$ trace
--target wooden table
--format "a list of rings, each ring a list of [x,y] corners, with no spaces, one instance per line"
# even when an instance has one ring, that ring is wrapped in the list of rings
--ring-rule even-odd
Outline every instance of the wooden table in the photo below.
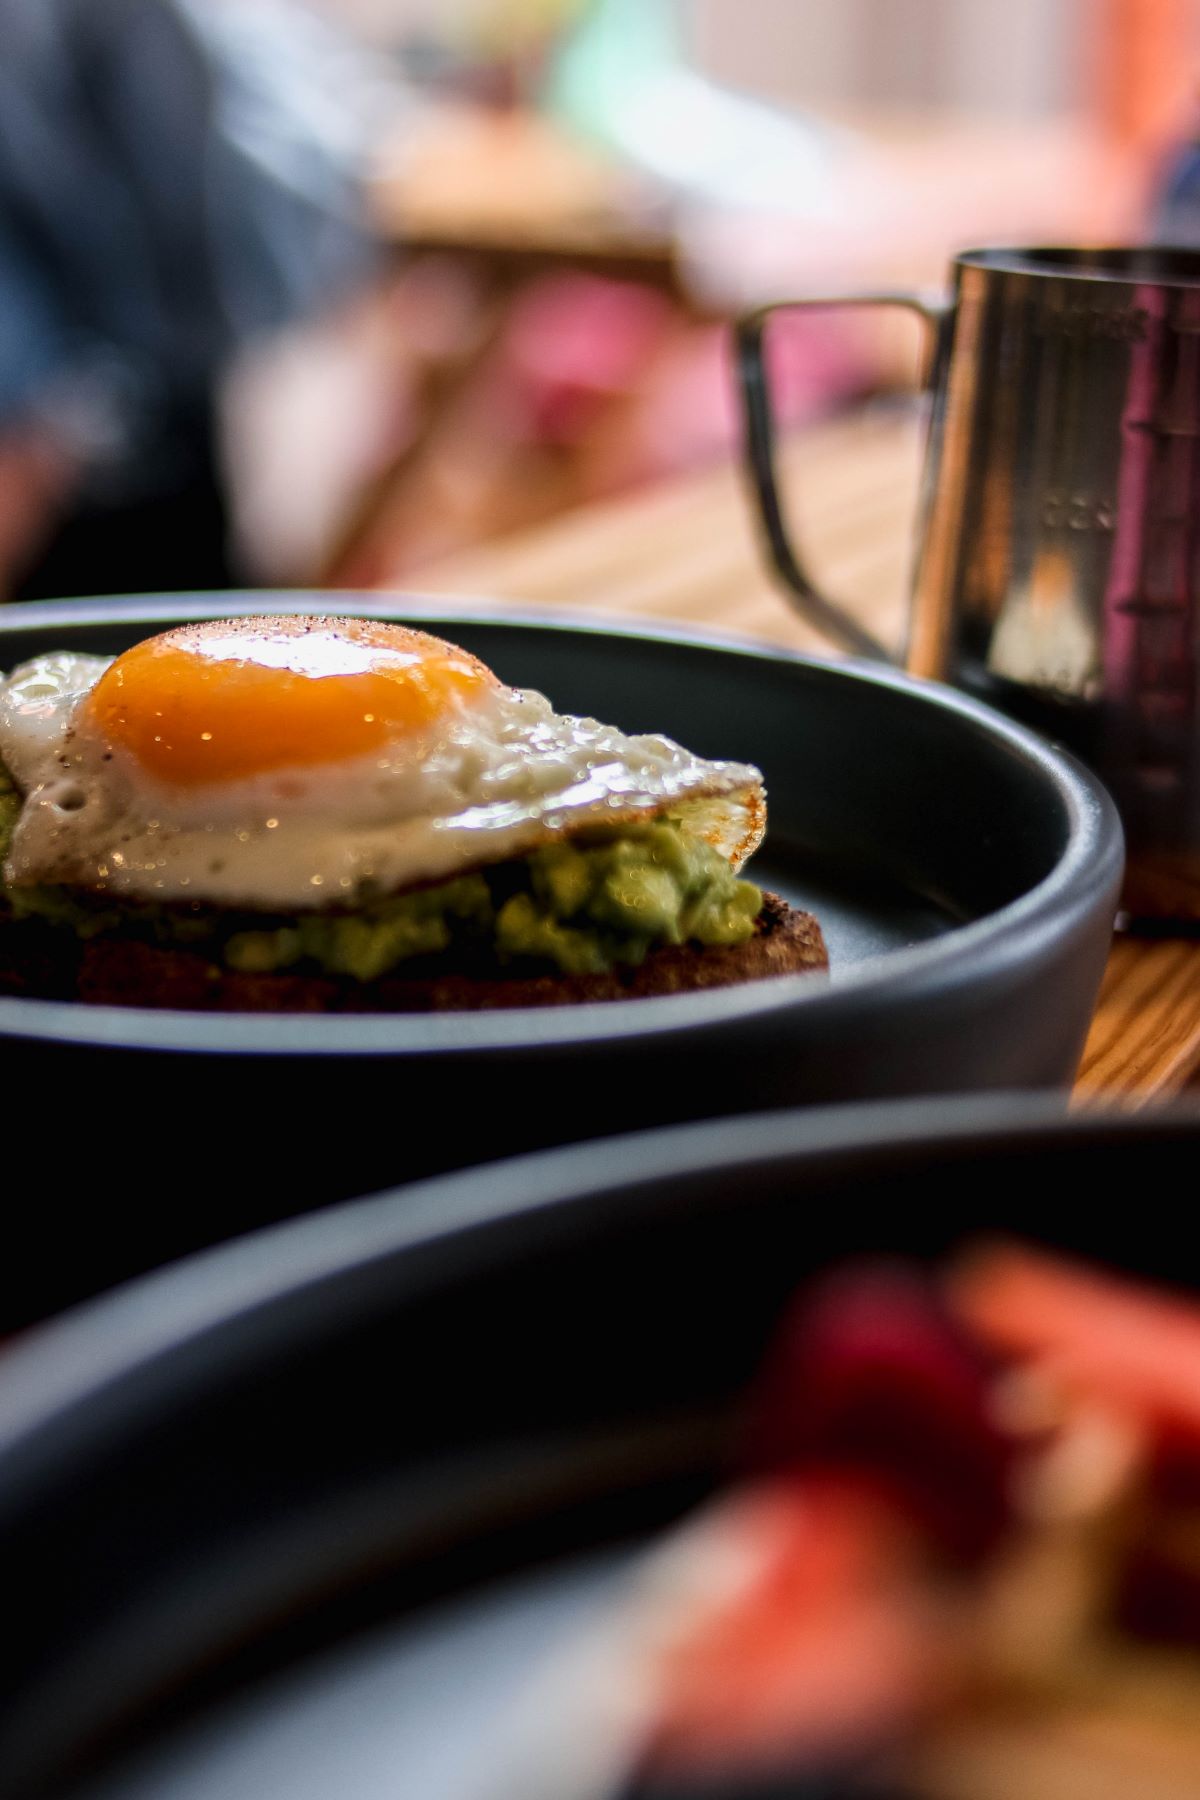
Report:
[[[440,595],[499,598],[749,636],[795,649],[828,650],[791,611],[762,564],[741,475],[734,466],[722,466],[658,488],[588,506],[543,525],[422,569],[404,585]],[[836,595],[855,599],[861,616],[883,637],[898,643],[903,628],[905,579],[919,465],[921,424],[911,411],[890,407],[824,424],[805,433],[788,451],[792,480],[807,498],[802,522],[813,562]],[[1117,936],[1079,1073],[1077,1095],[1121,1097],[1137,1105],[1181,1090],[1200,1069],[1200,941],[1144,938]]]

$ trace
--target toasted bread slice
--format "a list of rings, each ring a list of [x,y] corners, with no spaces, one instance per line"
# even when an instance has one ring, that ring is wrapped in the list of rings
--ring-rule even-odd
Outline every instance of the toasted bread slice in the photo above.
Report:
[[[203,954],[105,935],[82,943],[36,925],[0,929],[0,992],[69,997],[91,1003],[230,1012],[426,1012],[550,1006],[678,993],[828,967],[828,957],[817,920],[767,893],[753,938],[731,947],[667,946],[651,952],[639,968],[619,967],[605,974],[581,975],[428,972],[390,975],[373,983],[294,973],[255,975],[215,969]]]

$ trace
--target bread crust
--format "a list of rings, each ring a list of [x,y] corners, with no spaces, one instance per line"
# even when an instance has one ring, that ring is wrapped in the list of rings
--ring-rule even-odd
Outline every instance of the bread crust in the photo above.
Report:
[[[189,1010],[266,1013],[388,1012],[409,1013],[456,1012],[565,1005],[679,993],[828,968],[828,956],[817,919],[768,892],[753,936],[741,945],[724,947],[668,946],[652,951],[639,968],[619,967],[605,974],[395,974],[372,983],[288,972],[260,975],[215,969],[201,953],[107,935],[81,943],[35,923],[0,927],[0,993],[71,998],[89,1003]]]

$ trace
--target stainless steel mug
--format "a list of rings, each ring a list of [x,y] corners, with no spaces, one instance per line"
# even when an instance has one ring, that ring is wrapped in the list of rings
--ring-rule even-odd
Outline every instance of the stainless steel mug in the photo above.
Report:
[[[932,401],[906,663],[910,671],[964,687],[1071,747],[1100,772],[1118,799],[1130,846],[1125,904],[1141,916],[1200,917],[1200,250],[1149,248],[990,249],[963,253],[954,263],[952,293],[944,300],[906,293],[830,297],[785,303],[790,306],[899,305],[915,309],[932,329]],[[841,604],[821,593],[789,535],[776,476],[764,337],[773,307],[739,321],[737,339],[749,458],[770,556],[801,614],[848,650],[874,658],[887,654]]]

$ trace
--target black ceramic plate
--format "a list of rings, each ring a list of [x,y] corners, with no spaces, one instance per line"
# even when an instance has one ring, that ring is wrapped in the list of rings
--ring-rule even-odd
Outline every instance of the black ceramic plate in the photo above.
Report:
[[[997,1227],[1195,1289],[1200,1273],[1189,1216],[1172,1197],[1200,1142],[1200,1114],[1063,1117],[1054,1101],[991,1097],[774,1114],[577,1146],[323,1210],[166,1269],[33,1334],[0,1362],[0,1790],[8,1800],[67,1791],[77,1800],[106,1769],[105,1800],[264,1800],[399,1794],[449,1800],[508,1694],[619,1578],[625,1550],[699,1497],[720,1473],[732,1410],[790,1294],[809,1274],[862,1251],[928,1258]],[[132,1730],[142,1739],[134,1763],[112,1734]]]
[[[53,1274],[27,1262],[16,1271],[16,1292],[0,1292],[0,1325],[197,1244],[322,1201],[499,1155],[633,1128],[800,1102],[1067,1083],[1077,1062],[1106,953],[1120,871],[1121,833],[1111,802],[1091,776],[1033,736],[966,698],[892,673],[683,638],[516,616],[496,608],[452,612],[405,598],[341,597],[340,609],[409,617],[464,642],[512,682],[544,689],[560,710],[595,713],[631,730],[668,732],[700,753],[756,762],[766,774],[771,822],[756,874],[819,915],[829,939],[833,977],[794,977],[669,998],[535,1012],[372,1018],[209,1016],[0,1000],[0,1064],[34,1110],[28,1130],[56,1144],[60,1196],[36,1224],[52,1228]],[[330,609],[330,595],[250,595],[18,605],[0,610],[0,665],[59,645],[111,653],[171,622],[226,611]],[[152,1200],[129,1229],[131,1195]],[[137,1154],[114,1156],[114,1133]]]

